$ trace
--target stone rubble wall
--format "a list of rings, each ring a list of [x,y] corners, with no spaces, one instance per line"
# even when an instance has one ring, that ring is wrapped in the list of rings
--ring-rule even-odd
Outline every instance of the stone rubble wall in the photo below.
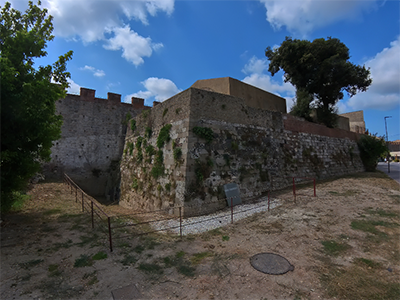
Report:
[[[136,124],[136,128],[134,132],[129,124],[125,143],[125,147],[121,163],[121,194],[120,205],[134,209],[153,210],[164,209],[175,206],[181,206],[184,200],[185,184],[185,175],[187,155],[187,143],[189,123],[189,103],[190,93],[183,92],[173,97],[167,101],[156,105],[149,111],[143,112],[135,118]],[[156,151],[162,150],[163,156],[163,164],[164,170],[163,175],[156,178],[152,175],[152,170],[156,163],[156,154],[150,156],[145,150],[150,144]],[[162,128],[167,125],[172,125],[169,132],[170,140],[160,150],[157,146],[157,139]],[[182,154],[180,159],[176,160],[173,155],[174,151],[174,147],[180,149]],[[143,139],[141,147],[137,148],[138,139]],[[134,146],[134,150],[130,151],[129,146],[131,142]],[[148,129],[151,129],[151,137],[148,136]]]
[[[151,210],[184,205],[184,216],[202,215],[226,207],[226,202],[223,185],[230,182],[235,182],[239,185],[242,199],[250,199],[259,197],[268,191],[290,186],[292,182],[292,177],[309,177],[320,179],[362,171],[363,169],[356,142],[358,135],[344,130],[331,129],[277,112],[261,110],[246,106],[242,99],[205,90],[191,88],[154,107],[146,120],[141,116],[136,117],[137,128],[134,133],[128,132],[126,144],[130,141],[136,143],[139,136],[144,136],[146,127],[152,127],[153,135],[147,142],[155,147],[157,137],[162,127],[171,123],[171,141],[162,148],[165,167],[165,175],[155,179],[148,172],[154,165],[154,158],[147,164],[145,158],[139,165],[135,160],[137,149],[131,155],[125,155],[121,164],[121,206]],[[213,140],[209,142],[193,133],[194,126],[212,129]],[[178,163],[174,160],[172,139],[182,150],[182,161]],[[135,190],[131,187],[134,180],[141,186]],[[176,212],[171,207],[171,213]],[[170,184],[170,189],[165,187]]]
[[[113,199],[119,192],[119,164],[125,142],[126,126],[125,120],[128,113],[133,117],[144,108],[136,109],[130,104],[120,102],[121,96],[109,92],[108,99],[94,98],[95,91],[81,88],[81,95],[67,95],[65,99],[61,99],[56,102],[56,112],[63,116],[63,124],[61,130],[61,138],[53,143],[50,163],[44,165],[44,171],[47,177],[60,177],[64,171],[86,192],[94,196],[101,196]]]

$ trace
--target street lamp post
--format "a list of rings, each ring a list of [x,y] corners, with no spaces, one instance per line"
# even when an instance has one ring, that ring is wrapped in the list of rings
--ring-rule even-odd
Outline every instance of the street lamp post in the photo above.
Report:
[[[389,143],[388,140],[388,136],[387,123],[386,119],[389,118],[393,117],[391,116],[386,116],[384,117],[385,123],[386,139],[386,143],[389,148],[388,143]],[[388,173],[390,173],[390,151],[389,151],[387,159],[388,163]]]

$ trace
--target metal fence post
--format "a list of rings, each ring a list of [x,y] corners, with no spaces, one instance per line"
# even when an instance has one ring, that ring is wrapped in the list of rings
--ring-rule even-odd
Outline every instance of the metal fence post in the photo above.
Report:
[[[179,211],[180,225],[180,237],[182,240],[182,207],[179,207]]]
[[[231,222],[233,225],[233,197],[231,197]]]
[[[109,239],[110,249],[111,253],[113,250],[112,243],[112,239],[111,224],[111,219],[112,218],[108,217],[108,223]]]
[[[94,212],[93,205],[93,201],[91,201],[91,211],[92,225],[92,230],[94,227]]]
[[[313,181],[314,185],[314,197],[316,197],[316,181],[314,177]]]
[[[295,177],[293,177],[293,191],[294,203],[296,203],[296,192],[295,181]]]
[[[82,202],[81,200],[82,204],[82,212],[84,212],[84,198],[82,193]]]

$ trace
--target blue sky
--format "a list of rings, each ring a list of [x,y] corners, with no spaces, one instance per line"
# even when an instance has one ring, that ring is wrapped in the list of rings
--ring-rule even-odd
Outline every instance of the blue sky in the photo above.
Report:
[[[351,63],[370,66],[373,82],[368,91],[340,101],[338,107],[340,112],[363,110],[367,129],[381,136],[385,135],[384,116],[393,116],[387,120],[389,140],[400,140],[400,2],[375,0],[338,0],[334,1],[318,0],[292,1],[279,0],[239,1],[185,1],[163,0],[139,1],[59,0],[42,0],[42,7],[46,7],[54,18],[55,40],[48,45],[48,56],[38,61],[38,65],[52,63],[61,55],[70,50],[74,51],[73,59],[68,64],[68,69],[71,73],[70,93],[79,93],[79,87],[95,89],[97,97],[106,98],[108,91],[121,94],[123,100],[128,101],[133,96],[144,98],[151,107],[153,100],[162,101],[191,86],[196,80],[230,76],[286,98],[289,109],[296,89],[288,83],[282,82],[283,72],[272,77],[268,71],[268,61],[264,55],[265,47],[279,46],[286,36],[310,40],[331,37],[340,39],[350,49]],[[28,1],[10,1],[15,8],[25,11]],[[0,0],[1,7],[5,1]]]

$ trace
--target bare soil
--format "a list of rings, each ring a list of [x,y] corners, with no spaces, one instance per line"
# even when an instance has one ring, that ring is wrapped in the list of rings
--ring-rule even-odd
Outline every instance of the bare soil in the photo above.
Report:
[[[132,237],[127,228],[116,230],[113,253],[109,251],[107,235],[102,226],[92,230],[90,216],[81,213],[79,204],[75,203],[75,196],[61,183],[43,183],[34,185],[29,192],[31,196],[21,210],[4,216],[1,231],[1,299],[113,299],[112,294],[129,293],[129,299],[319,299],[400,299],[400,191],[398,183],[379,172],[354,175],[317,183],[317,198],[312,197],[312,187],[303,185],[300,195],[294,204],[290,189],[275,196],[282,200],[282,205],[268,212],[259,213],[228,226],[205,233],[181,238],[166,234],[156,234]],[[249,260],[255,254],[266,252],[276,253],[286,258],[294,266],[294,270],[282,275],[270,275],[259,272],[252,267]],[[116,215],[132,212],[115,205],[103,207],[107,212]]]

